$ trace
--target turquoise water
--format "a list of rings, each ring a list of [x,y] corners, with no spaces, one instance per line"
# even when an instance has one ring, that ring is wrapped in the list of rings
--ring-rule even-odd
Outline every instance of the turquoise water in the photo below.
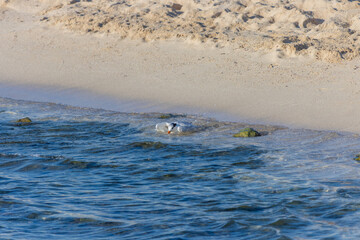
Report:
[[[0,97],[0,239],[359,239],[360,232],[360,164],[352,158],[360,151],[360,137],[354,134],[325,131],[316,131],[268,126],[253,126],[263,133],[262,137],[245,139],[233,138],[232,134],[249,125],[241,123],[223,122],[199,116],[175,114],[166,119],[159,113],[134,114],[37,102],[20,101]],[[185,122],[196,127],[197,131],[183,134],[163,134],[155,131],[155,124],[165,121]],[[27,116],[34,121],[30,124],[16,124],[15,120]]]

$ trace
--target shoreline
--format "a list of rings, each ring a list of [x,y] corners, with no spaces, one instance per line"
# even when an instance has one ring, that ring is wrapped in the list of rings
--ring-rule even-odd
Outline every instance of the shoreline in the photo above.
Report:
[[[80,89],[68,88],[56,88],[49,86],[37,85],[39,86],[32,86],[4,83],[0,82],[0,98],[8,99],[16,101],[25,101],[35,103],[53,104],[78,108],[87,109],[95,109],[128,114],[165,114],[186,115],[190,116],[216,120],[216,121],[238,123],[254,127],[266,128],[267,127],[273,127],[281,129],[318,131],[331,132],[336,132],[346,134],[358,134],[357,132],[327,129],[306,128],[299,126],[293,126],[272,122],[246,118],[242,118],[234,114],[228,112],[214,111],[204,108],[196,108],[189,106],[172,106],[160,103],[146,101],[121,99],[95,93]]]
[[[150,104],[169,107],[176,106],[210,112],[224,112],[247,122],[281,125],[296,128],[342,131],[360,133],[360,110],[358,106],[360,99],[360,59],[338,63],[327,63],[304,57],[279,59],[272,53],[250,52],[240,49],[235,50],[230,47],[217,48],[202,44],[188,43],[174,40],[166,41],[143,42],[134,40],[120,40],[116,35],[94,34],[81,34],[61,30],[36,21],[37,16],[8,9],[2,13],[0,24],[1,55],[0,62],[0,83],[6,84],[43,86],[58,89],[78,89],[115,99],[145,102]]]
[[[214,119],[218,121],[233,122],[238,122],[246,124],[259,125],[270,125],[275,126],[276,124],[257,122],[240,118],[229,113],[218,111],[210,111],[207,109],[196,108],[189,106],[173,106],[162,103],[136,100],[122,99],[116,98],[87,91],[81,89],[59,88],[40,86],[34,86],[3,83],[0,82],[0,98],[6,98],[18,101],[24,101],[44,103],[64,105],[67,106],[83,108],[100,109],[108,111],[113,111],[123,113],[128,113],[145,114],[150,113],[188,115],[196,116]]]

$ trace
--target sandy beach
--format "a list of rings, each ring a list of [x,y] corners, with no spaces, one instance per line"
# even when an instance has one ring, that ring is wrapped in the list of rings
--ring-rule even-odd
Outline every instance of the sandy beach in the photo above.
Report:
[[[207,4],[184,0],[175,2],[95,0],[91,1],[8,0],[0,0],[0,82],[7,84],[54,87],[58,89],[78,89],[123,100],[138,100],[164,106],[163,110],[177,112],[177,108],[188,107],[204,112],[218,112],[227,113],[241,120],[303,128],[345,131],[360,133],[360,17],[360,1],[295,1],[291,4],[280,1],[211,1]]]

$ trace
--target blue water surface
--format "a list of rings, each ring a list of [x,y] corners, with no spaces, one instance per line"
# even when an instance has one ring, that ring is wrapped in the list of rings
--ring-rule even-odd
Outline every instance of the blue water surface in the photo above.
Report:
[[[134,114],[46,103],[23,101],[0,98],[0,239],[356,239],[360,238],[360,166],[353,158],[360,150],[360,138],[357,134],[282,128],[274,126],[253,126],[264,135],[256,138],[235,138],[231,136],[249,124],[218,121],[194,115],[152,113]],[[163,134],[155,131],[155,124],[164,121],[182,122],[196,126],[196,131],[180,134]],[[23,117],[29,117],[34,121],[28,125],[14,122]]]

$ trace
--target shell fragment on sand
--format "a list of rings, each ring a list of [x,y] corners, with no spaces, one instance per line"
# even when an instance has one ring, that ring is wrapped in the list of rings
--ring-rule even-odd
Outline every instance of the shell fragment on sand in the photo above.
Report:
[[[180,4],[174,3],[171,8],[176,11],[180,11],[182,9],[182,5]]]

